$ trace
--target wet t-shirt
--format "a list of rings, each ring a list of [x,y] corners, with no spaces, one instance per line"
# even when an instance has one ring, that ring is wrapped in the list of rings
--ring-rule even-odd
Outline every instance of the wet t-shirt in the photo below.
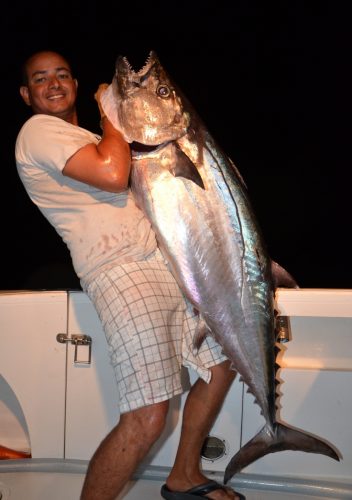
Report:
[[[19,132],[16,143],[16,162],[19,175],[29,196],[63,239],[69,249],[75,271],[83,283],[89,280],[107,266],[144,259],[156,250],[156,239],[149,222],[135,204],[132,194],[128,191],[121,193],[112,193],[101,190],[63,175],[62,172],[69,158],[87,143],[99,143],[100,137],[83,128],[71,124],[59,118],[38,113],[27,120]]]

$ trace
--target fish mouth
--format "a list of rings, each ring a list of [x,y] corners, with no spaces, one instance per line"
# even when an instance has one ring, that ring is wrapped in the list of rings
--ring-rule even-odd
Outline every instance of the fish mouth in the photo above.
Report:
[[[120,56],[117,60],[118,63],[123,64],[125,68],[129,73],[135,77],[139,77],[139,78],[145,75],[151,68],[155,62],[156,60],[156,55],[155,51],[151,50],[144,64],[139,70],[135,70],[130,63],[127,58],[128,57],[124,57]]]

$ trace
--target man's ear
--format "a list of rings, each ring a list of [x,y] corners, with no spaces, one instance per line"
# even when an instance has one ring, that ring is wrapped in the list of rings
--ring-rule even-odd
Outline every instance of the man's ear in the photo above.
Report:
[[[20,93],[25,103],[29,106],[31,105],[28,88],[27,86],[21,86],[20,89]]]
[[[76,89],[78,88],[78,81],[75,77],[74,80],[75,83]]]

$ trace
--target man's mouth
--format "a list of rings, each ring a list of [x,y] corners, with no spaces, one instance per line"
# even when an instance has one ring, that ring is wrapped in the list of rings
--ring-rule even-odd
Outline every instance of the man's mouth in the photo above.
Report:
[[[55,100],[60,99],[65,97],[65,94],[57,94],[53,95],[46,97],[50,100]]]

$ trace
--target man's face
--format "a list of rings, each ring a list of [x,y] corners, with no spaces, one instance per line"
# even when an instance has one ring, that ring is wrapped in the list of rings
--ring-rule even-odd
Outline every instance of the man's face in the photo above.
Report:
[[[42,52],[31,59],[27,65],[27,71],[28,85],[20,87],[20,92],[26,104],[30,106],[35,114],[41,113],[59,117],[67,120],[75,111],[75,104],[77,93],[77,81],[72,77],[70,68],[66,60],[58,54],[51,52]]]

